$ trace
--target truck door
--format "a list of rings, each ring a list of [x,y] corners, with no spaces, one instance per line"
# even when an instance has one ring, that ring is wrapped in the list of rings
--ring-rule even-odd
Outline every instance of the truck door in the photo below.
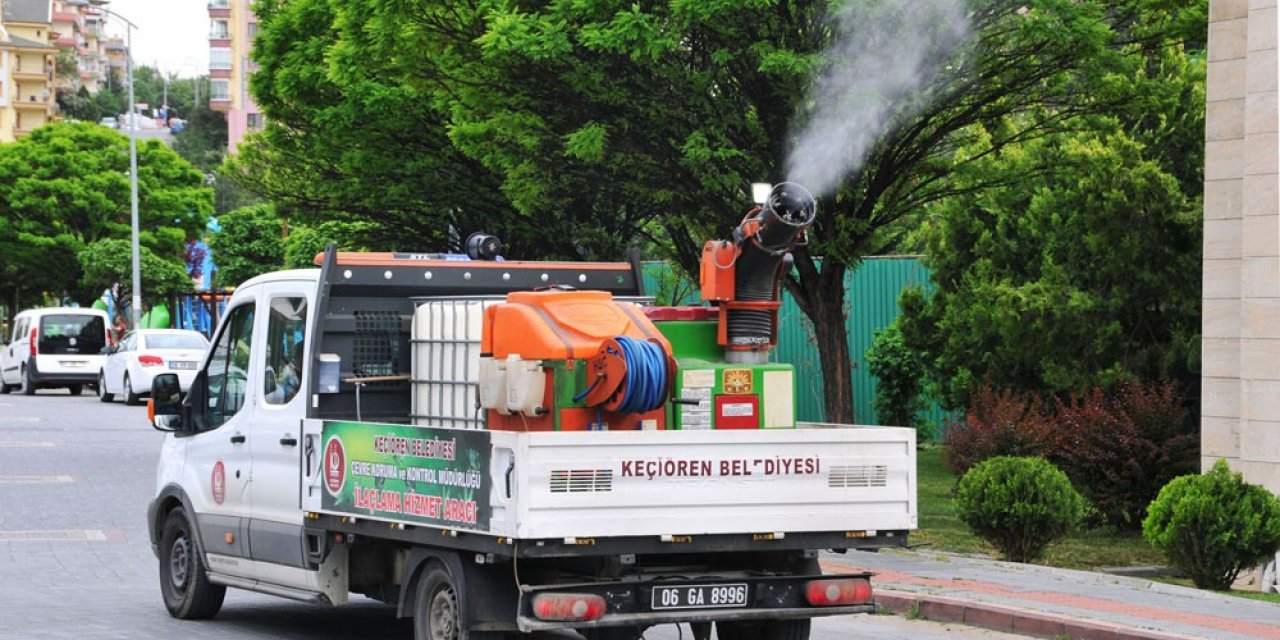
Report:
[[[186,488],[195,512],[194,517],[212,572],[244,576],[248,573],[247,516],[247,491],[251,478],[250,433],[248,426],[253,414],[248,409],[252,400],[254,372],[252,354],[257,301],[252,296],[231,308],[212,346],[203,376],[198,377],[192,389],[192,435],[186,437]]]
[[[249,489],[250,529],[249,533],[251,556],[256,561],[295,567],[305,567],[300,502],[300,479],[301,421],[305,414],[306,394],[301,392],[310,373],[304,357],[314,283],[277,282],[265,285],[262,300],[265,325],[260,344],[255,349],[255,361],[262,374],[256,390],[261,400],[256,407],[249,448],[253,462],[253,480]],[[288,574],[280,574],[278,580],[289,579]]]

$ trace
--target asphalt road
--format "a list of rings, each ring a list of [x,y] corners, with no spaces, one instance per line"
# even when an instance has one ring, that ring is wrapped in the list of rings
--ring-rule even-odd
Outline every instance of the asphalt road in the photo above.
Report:
[[[409,620],[396,620],[389,607],[356,597],[356,604],[340,609],[314,606],[231,589],[221,613],[211,621],[191,622],[170,619],[160,600],[156,562],[145,529],[145,510],[154,488],[154,473],[162,436],[147,425],[144,408],[102,403],[90,392],[75,398],[58,389],[27,397],[15,394],[0,396],[0,637],[7,640],[210,639],[305,638],[311,640],[411,639]],[[813,640],[909,638],[917,640],[952,638],[1015,638],[1019,636],[879,615],[819,619],[814,626]],[[669,625],[647,631],[647,640],[679,640],[690,636]]]

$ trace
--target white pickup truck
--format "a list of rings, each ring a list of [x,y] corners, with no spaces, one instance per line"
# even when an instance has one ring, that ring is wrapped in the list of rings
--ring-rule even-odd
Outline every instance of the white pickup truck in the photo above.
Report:
[[[489,428],[478,404],[481,313],[510,293],[564,284],[642,301],[639,263],[469,262],[417,254],[341,254],[328,250],[319,269],[275,272],[254,278],[235,290],[190,393],[180,401],[176,379],[157,377],[150,406],[154,426],[166,433],[148,518],[165,605],[175,618],[207,618],[219,612],[226,586],[341,607],[353,592],[385,602],[413,620],[417,640],[504,638],[546,629],[574,629],[588,638],[635,639],[652,624],[688,623],[695,638],[742,639],[803,640],[814,616],[873,611],[870,575],[823,576],[817,561],[819,550],[903,546],[916,523],[915,434],[909,429],[798,423],[786,428],[726,429],[520,430]],[[541,405],[527,414],[501,412],[506,421],[535,420],[547,412]],[[442,304],[458,312],[441,317]]]

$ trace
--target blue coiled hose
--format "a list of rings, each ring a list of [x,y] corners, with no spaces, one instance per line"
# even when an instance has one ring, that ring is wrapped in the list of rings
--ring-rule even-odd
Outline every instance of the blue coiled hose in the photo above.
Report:
[[[618,335],[615,339],[622,351],[622,355],[627,365],[626,387],[617,413],[645,413],[661,407],[665,401],[668,384],[668,376],[666,354],[658,344]]]

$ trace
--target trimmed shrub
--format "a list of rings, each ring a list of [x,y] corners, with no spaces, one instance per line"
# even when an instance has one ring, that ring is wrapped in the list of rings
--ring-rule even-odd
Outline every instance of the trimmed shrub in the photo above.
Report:
[[[1063,537],[1079,523],[1084,514],[1085,502],[1065,474],[1043,458],[999,456],[985,461],[973,467],[959,481],[956,491],[957,516],[977,535],[989,542],[1010,561],[1029,562],[1039,557],[1050,543]]]
[[[1197,470],[1199,447],[1198,433],[1172,384],[1122,384],[1109,396],[1096,388],[1088,393],[1057,402],[1051,422],[1048,458],[1071,478],[1074,484],[1110,524],[1122,529],[1135,530],[1140,528],[1148,506],[1164,485],[1174,478]]]
[[[1049,453],[1051,425],[1043,404],[1038,397],[1009,390],[997,390],[987,384],[976,391],[963,422],[949,422],[945,436],[943,461],[953,473],[962,474],[978,463],[997,456],[1037,456]]]
[[[1191,578],[1197,587],[1227,591],[1242,570],[1259,565],[1280,550],[1280,499],[1264,488],[1246,483],[1241,474],[1232,472],[1225,462],[1220,459],[1207,474],[1178,477],[1167,484],[1151,504],[1143,526],[1143,534],[1150,543],[1165,554],[1171,564]]]

